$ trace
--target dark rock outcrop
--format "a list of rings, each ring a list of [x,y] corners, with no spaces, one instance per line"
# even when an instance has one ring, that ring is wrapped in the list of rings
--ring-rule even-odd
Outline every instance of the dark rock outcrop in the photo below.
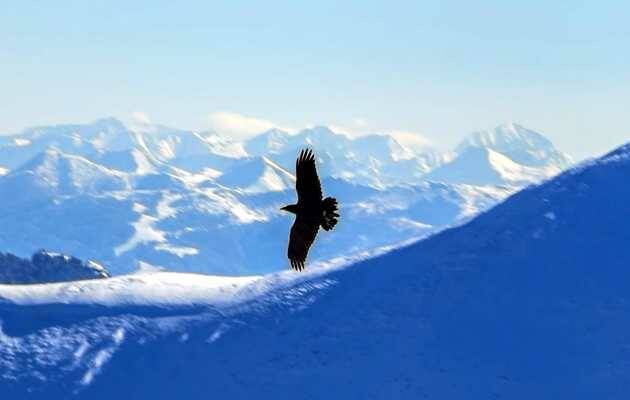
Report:
[[[9,253],[0,253],[0,284],[30,284],[106,278],[110,276],[107,270],[99,264],[93,261],[89,261],[84,262],[74,257],[56,253],[41,250],[32,255],[31,260],[21,258]]]

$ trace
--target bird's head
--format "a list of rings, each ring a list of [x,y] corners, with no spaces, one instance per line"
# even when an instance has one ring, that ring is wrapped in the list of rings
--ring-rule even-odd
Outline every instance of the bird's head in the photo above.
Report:
[[[297,214],[297,205],[295,204],[290,204],[292,205],[288,205],[281,208],[280,210],[288,212],[295,214]]]

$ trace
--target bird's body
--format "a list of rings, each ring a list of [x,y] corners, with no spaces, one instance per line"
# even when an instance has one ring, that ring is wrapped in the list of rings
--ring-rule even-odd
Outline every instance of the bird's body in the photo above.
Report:
[[[323,198],[320,182],[316,172],[315,158],[311,150],[301,150],[296,162],[296,189],[298,196],[298,203],[283,207],[282,210],[290,212],[296,215],[296,219],[291,229],[288,250],[288,256],[292,268],[296,270],[303,270],[309,249],[314,241],[320,226],[327,231],[332,230],[338,221],[338,213],[337,200],[331,197]]]

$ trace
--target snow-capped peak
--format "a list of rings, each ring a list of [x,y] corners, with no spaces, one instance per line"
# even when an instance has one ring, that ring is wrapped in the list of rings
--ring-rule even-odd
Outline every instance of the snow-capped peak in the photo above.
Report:
[[[490,149],[503,154],[519,164],[533,167],[554,166],[561,169],[568,167],[571,163],[571,158],[562,153],[555,148],[551,141],[539,133],[515,123],[505,123],[492,130],[485,130],[472,133],[457,146],[456,152],[461,153],[471,147],[481,147]]]
[[[438,168],[427,175],[427,179],[451,183],[457,183],[475,185],[521,185],[539,181],[558,172],[557,168],[550,166],[543,168],[528,167],[517,163],[503,154],[486,147],[477,147],[473,146],[465,149],[452,161]]]

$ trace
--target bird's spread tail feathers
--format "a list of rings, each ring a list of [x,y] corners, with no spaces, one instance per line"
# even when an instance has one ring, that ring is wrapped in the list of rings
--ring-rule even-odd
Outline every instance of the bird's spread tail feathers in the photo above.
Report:
[[[323,221],[321,225],[324,230],[329,231],[333,229],[337,223],[339,217],[338,208],[338,204],[336,199],[331,197],[326,197],[323,201],[323,211],[324,209]]]

